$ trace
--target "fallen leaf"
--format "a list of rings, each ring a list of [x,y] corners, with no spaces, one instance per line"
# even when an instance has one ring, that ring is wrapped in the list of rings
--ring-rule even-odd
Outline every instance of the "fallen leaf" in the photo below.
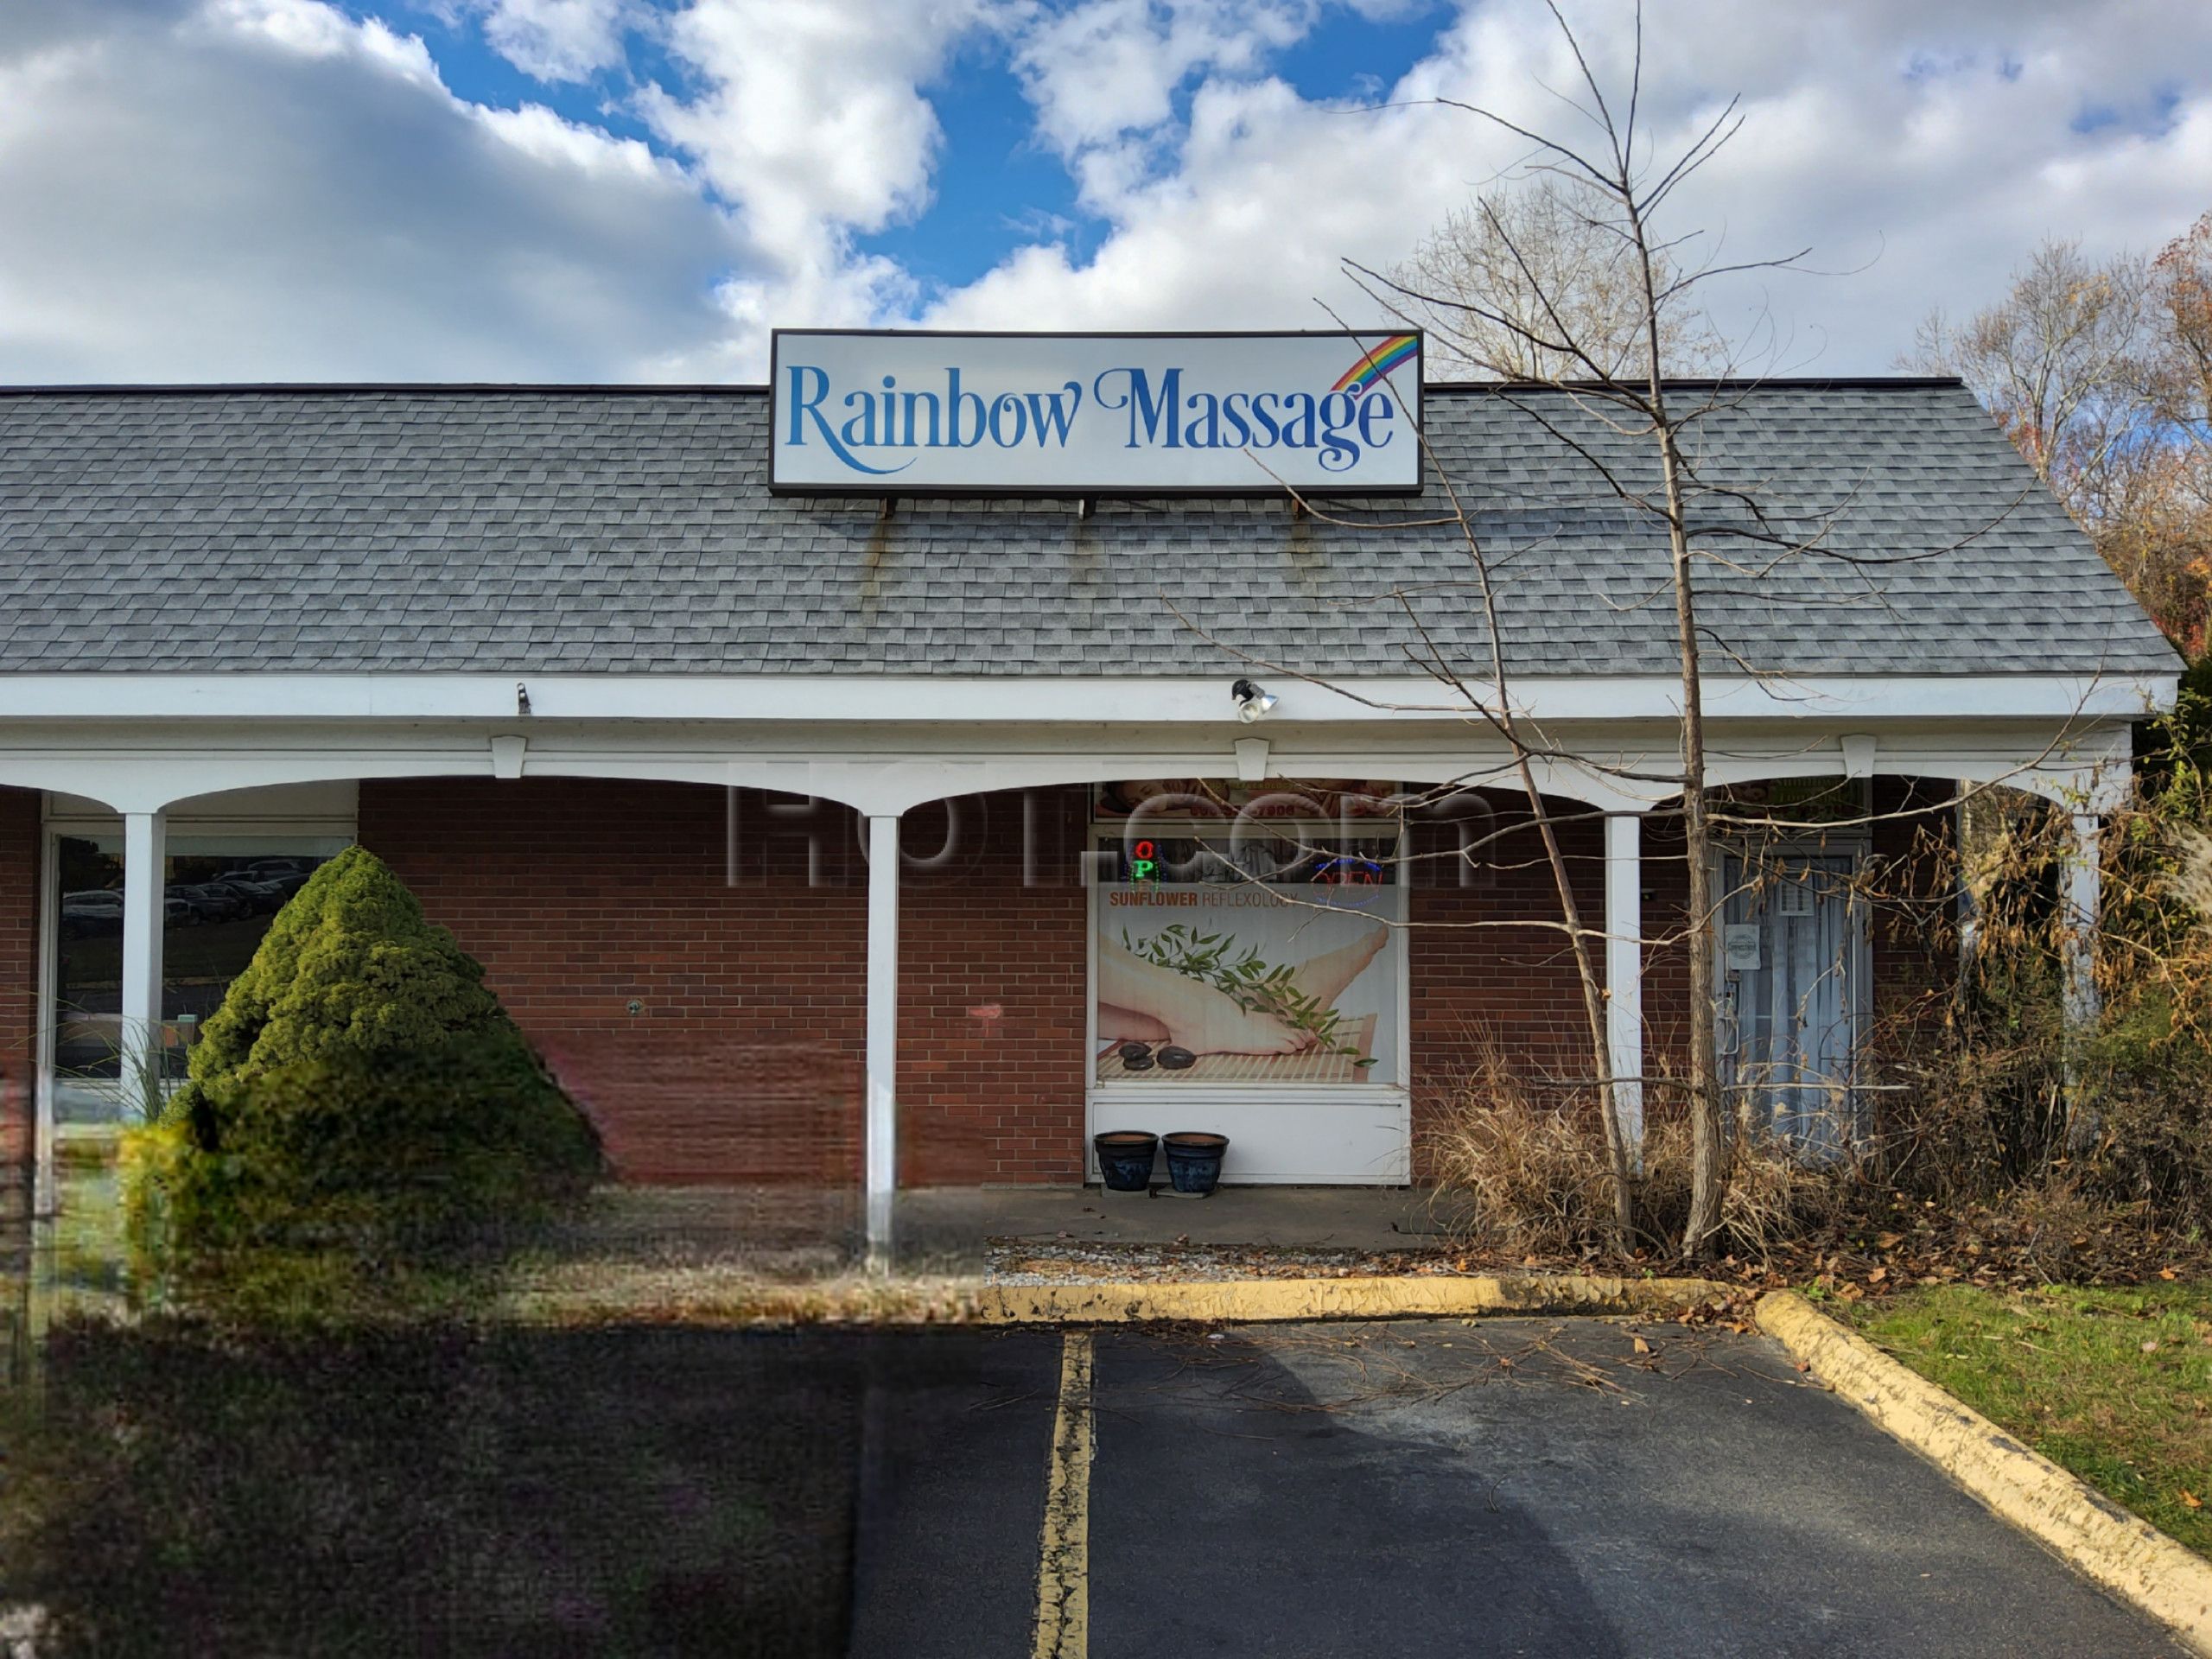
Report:
[[[2177,1279],[2178,1274],[2176,1269],[2171,1267],[2165,1267],[2159,1270],[2159,1276],[2161,1280],[2171,1281]]]
[[[1652,1351],[1650,1345],[1645,1338],[1639,1335],[1632,1336],[1633,1351],[1639,1356],[1649,1354]]]
[[[2180,1499],[2186,1507],[2193,1510],[2202,1509],[2202,1501],[2190,1491],[2183,1488],[2178,1494]]]
[[[1889,1270],[1886,1266],[1877,1266],[1868,1274],[1869,1284],[1878,1283],[1887,1278]]]
[[[2140,1351],[2146,1354],[2154,1353],[2158,1349],[2160,1344],[2155,1339],[2145,1339],[2140,1344]]]

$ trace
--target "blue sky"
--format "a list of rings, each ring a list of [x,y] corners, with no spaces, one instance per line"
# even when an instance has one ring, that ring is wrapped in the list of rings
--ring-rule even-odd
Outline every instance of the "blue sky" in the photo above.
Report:
[[[1313,327],[1364,305],[1342,261],[1391,265],[1473,190],[1525,188],[1522,146],[1433,100],[1467,99],[1573,137],[1567,59],[1540,0],[44,0],[0,17],[0,369],[13,380],[278,378],[756,379],[774,325],[1033,327]],[[1732,94],[1744,99],[1745,136],[1675,201],[1673,226],[1726,259],[1811,245],[1815,276],[1744,278],[1711,289],[1715,322],[1777,369],[1847,374],[1889,368],[1925,315],[1986,305],[2042,238],[2079,238],[2090,252],[2155,248],[2212,202],[2212,10],[2196,0],[1853,0],[1852,5],[1777,7],[1761,0],[1669,0],[1647,33],[1643,108],[1657,143],[1680,143]],[[1568,12],[1603,74],[1622,86],[1629,66],[1628,0],[1569,0]]]
[[[855,239],[859,251],[895,260],[930,289],[957,288],[982,277],[1016,247],[1043,236],[1064,241],[1077,258],[1087,258],[1110,226],[1084,204],[1064,162],[1035,137],[1033,107],[1014,64],[1014,41],[1003,32],[981,28],[958,38],[935,73],[918,86],[934,111],[941,134],[928,211]],[[664,50],[653,24],[682,9],[663,1],[638,11],[638,23],[622,30],[623,60],[575,81],[543,81],[518,67],[486,40],[485,12],[442,5],[386,9],[386,16],[421,32],[448,86],[460,98],[504,108],[539,102],[569,120],[633,138],[679,162],[683,154],[628,107],[637,86],[652,81],[681,96],[697,93],[699,79],[690,65]],[[1316,104],[1357,104],[1378,99],[1427,54],[1456,10],[1445,0],[1409,0],[1368,16],[1344,6],[1320,7],[1300,38],[1262,54],[1254,66]],[[1195,71],[1177,83],[1170,104],[1176,121],[1185,120],[1200,75]],[[359,19],[377,12],[351,0],[343,9]]]
[[[926,88],[944,135],[930,207],[922,215],[856,241],[862,251],[898,261],[928,287],[950,289],[976,281],[1023,241],[1042,235],[1063,236],[1079,258],[1091,255],[1105,226],[1078,201],[1074,182],[1058,158],[1033,140],[1029,105],[1013,71],[1006,41],[982,35],[961,49]]]

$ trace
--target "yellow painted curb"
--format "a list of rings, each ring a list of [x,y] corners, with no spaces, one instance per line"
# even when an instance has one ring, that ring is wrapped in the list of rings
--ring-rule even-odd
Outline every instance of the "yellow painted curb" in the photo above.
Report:
[[[1592,1313],[1671,1315],[1691,1306],[1726,1301],[1731,1293],[1726,1287],[1704,1280],[1526,1274],[1438,1277],[1369,1277],[1022,1286],[988,1285],[973,1293],[973,1317],[982,1324],[1252,1323],[1553,1313]]]
[[[1692,1307],[1722,1305],[1734,1294],[1726,1286],[1698,1278],[1646,1279],[1540,1274],[1421,1277],[1353,1277],[1164,1282],[1121,1281],[1027,1286],[994,1284],[974,1279],[904,1281],[854,1278],[808,1286],[777,1285],[740,1273],[645,1274],[631,1281],[596,1274],[586,1287],[543,1283],[519,1289],[503,1306],[507,1317],[529,1325],[670,1324],[705,1326],[901,1325],[966,1324],[996,1325],[1121,1324],[1182,1322],[1217,1324],[1547,1313],[1621,1314],[1668,1319]]]
[[[1759,1300],[1756,1321],[1834,1391],[1901,1441],[1934,1463],[1999,1518],[2022,1529],[2108,1591],[2171,1628],[2196,1654],[2212,1656],[2212,1564],[2058,1467],[1941,1389],[1825,1315],[1796,1293],[1777,1291]]]

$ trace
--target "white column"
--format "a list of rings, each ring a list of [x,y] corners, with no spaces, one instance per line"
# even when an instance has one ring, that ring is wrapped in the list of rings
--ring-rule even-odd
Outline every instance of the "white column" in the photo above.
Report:
[[[899,922],[899,817],[889,815],[868,817],[868,909],[867,969],[865,1155],[866,1234],[868,1262],[872,1269],[887,1271],[891,1264],[897,1163],[897,1121],[895,1095]]]
[[[162,944],[165,913],[165,815],[161,811],[125,813],[124,847],[124,874],[119,1045],[124,1103],[127,1116],[135,1118],[149,1107],[149,1081],[158,1077],[162,1055]]]
[[[1605,819],[1605,959],[1608,1044],[1611,1068],[1616,1078],[1611,1107],[1635,1167],[1640,1168],[1643,1120],[1642,1088],[1643,1053],[1640,837],[1641,815],[1633,811],[1614,811]]]
[[[2072,844],[2066,865],[2064,950],[2065,966],[2064,1012],[2067,1026],[2073,1030],[2083,1029],[2094,1023],[2099,1013],[2099,996],[2094,980],[2094,950],[2101,906],[2100,818],[2096,814],[2076,812],[2072,817]]]

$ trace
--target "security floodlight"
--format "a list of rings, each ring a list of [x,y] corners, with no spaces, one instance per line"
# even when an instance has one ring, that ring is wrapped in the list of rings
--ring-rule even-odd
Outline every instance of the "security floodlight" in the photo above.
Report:
[[[1237,705],[1237,718],[1244,723],[1255,722],[1272,710],[1280,699],[1248,678],[1239,678],[1232,686],[1231,694]]]

